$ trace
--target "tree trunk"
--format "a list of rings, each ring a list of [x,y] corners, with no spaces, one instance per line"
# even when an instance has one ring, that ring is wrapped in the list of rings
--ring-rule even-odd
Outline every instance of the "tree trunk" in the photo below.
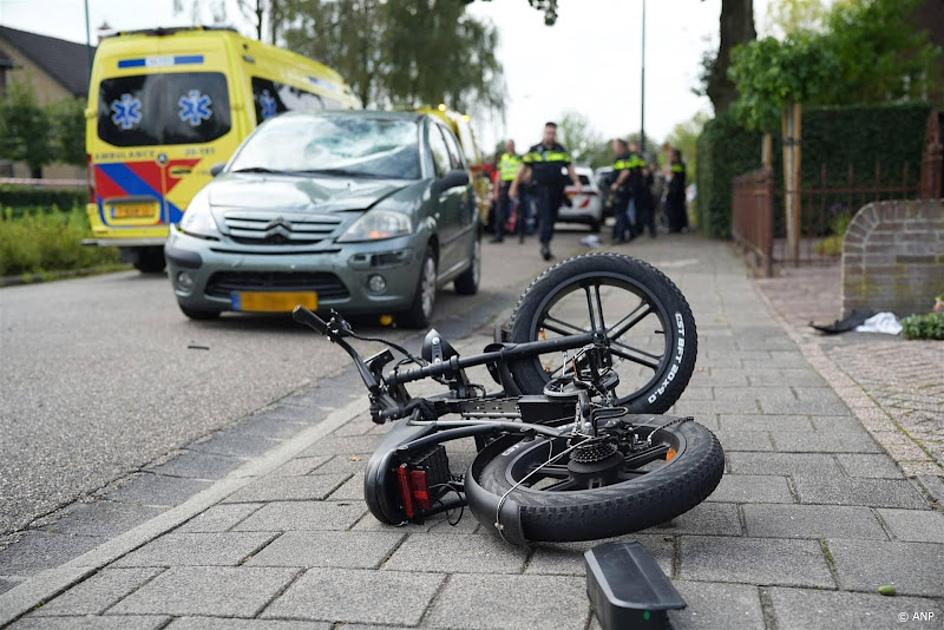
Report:
[[[782,133],[784,188],[784,198],[785,220],[787,236],[787,257],[794,265],[798,265],[800,261],[801,215],[800,168],[801,116],[801,107],[799,103],[793,103],[784,109],[782,115]]]
[[[739,44],[757,39],[754,24],[752,0],[722,0],[722,7],[720,19],[720,44],[718,53],[712,65],[706,91],[714,107],[716,116],[726,112],[737,97],[735,85],[727,76],[731,50]]]
[[[30,173],[30,177],[36,179],[42,179],[42,165],[29,165]]]

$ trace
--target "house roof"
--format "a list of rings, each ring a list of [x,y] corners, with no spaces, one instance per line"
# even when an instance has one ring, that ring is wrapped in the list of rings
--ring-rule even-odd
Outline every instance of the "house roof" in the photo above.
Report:
[[[0,37],[13,46],[35,63],[71,93],[76,96],[87,96],[89,77],[89,47],[85,45],[21,30],[0,26]]]

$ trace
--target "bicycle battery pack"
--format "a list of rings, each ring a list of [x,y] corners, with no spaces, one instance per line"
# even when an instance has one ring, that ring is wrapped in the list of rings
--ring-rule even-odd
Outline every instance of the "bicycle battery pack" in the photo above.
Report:
[[[639,629],[658,630],[668,627],[667,610],[686,608],[686,603],[662,571],[653,557],[637,541],[600,544],[584,553],[586,567],[587,589],[592,608],[603,630],[634,630]]]

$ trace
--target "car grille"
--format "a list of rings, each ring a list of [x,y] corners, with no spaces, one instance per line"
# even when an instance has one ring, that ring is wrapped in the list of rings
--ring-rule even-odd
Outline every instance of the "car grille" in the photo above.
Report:
[[[205,290],[207,295],[228,298],[233,291],[316,291],[320,299],[343,299],[349,297],[348,289],[335,274],[326,272],[268,272],[234,271],[232,272],[217,272],[211,275]]]
[[[331,237],[341,222],[340,218],[332,215],[242,212],[228,212],[222,217],[229,237],[237,243],[255,245],[310,245]]]

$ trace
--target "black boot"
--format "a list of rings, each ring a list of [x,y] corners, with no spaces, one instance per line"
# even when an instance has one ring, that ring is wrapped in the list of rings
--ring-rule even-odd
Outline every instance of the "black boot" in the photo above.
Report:
[[[551,261],[554,257],[551,252],[548,244],[545,243],[541,245],[541,255],[545,261]]]

